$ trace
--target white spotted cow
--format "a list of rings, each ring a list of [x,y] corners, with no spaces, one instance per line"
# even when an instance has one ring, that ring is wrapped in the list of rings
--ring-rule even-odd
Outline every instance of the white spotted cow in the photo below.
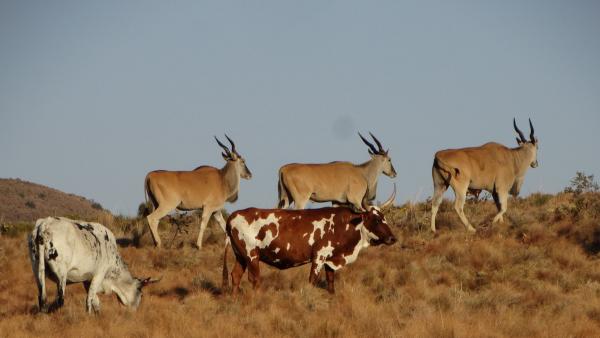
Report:
[[[239,285],[245,270],[249,269],[249,279],[255,289],[259,287],[259,260],[279,269],[285,269],[311,263],[309,281],[313,286],[317,282],[320,270],[325,266],[328,292],[334,293],[334,272],[342,267],[355,261],[361,249],[373,245],[385,244],[390,245],[397,241],[386,222],[384,215],[378,207],[369,207],[368,211],[357,213],[348,207],[297,210],[275,209],[261,209],[251,208],[234,212],[227,220],[226,228],[236,259],[235,265],[231,273],[234,295],[239,292]],[[228,287],[228,277],[226,257],[228,252],[226,246],[223,269],[223,288]]]
[[[28,239],[30,256],[34,275],[38,288],[38,301],[40,311],[44,312],[57,309],[63,305],[66,283],[72,283],[83,282],[87,290],[86,308],[88,312],[100,310],[100,303],[96,293],[102,291],[108,294],[112,292],[116,293],[121,303],[135,310],[139,305],[142,294],[142,288],[150,283],[158,281],[149,278],[143,279],[132,277],[125,263],[120,256],[115,238],[112,232],[101,224],[74,220],[63,218],[48,217],[44,219],[38,219],[34,228]],[[45,280],[47,276],[57,284],[57,294],[56,301],[50,307],[46,303],[46,295]]]

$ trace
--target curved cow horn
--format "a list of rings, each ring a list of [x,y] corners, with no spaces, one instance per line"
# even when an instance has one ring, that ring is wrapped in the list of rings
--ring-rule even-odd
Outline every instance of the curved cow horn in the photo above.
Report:
[[[530,141],[533,143],[535,143],[534,131],[534,127],[533,126],[530,118],[529,117],[530,133]]]
[[[516,124],[516,120],[517,119],[513,118],[513,125],[515,130],[519,135],[522,143],[523,141],[523,143],[527,142],[526,138],[525,138],[523,133],[519,129]]]
[[[370,135],[373,139],[377,145],[379,149],[378,153],[383,153],[384,151],[382,145],[378,139],[370,132],[369,133]]]
[[[227,146],[226,146],[221,142],[220,141],[215,135],[214,137],[219,146],[223,148],[225,150],[226,154],[228,157],[232,157],[231,154],[231,153]]]
[[[142,280],[140,280],[142,287],[146,286],[150,284],[160,282],[158,281],[162,280],[162,277],[158,278],[153,278],[149,277]]]
[[[393,191],[391,195],[389,198],[387,198],[389,199],[379,206],[381,208],[379,209],[384,209],[392,205],[395,199],[396,195],[396,185],[394,182],[393,187]]]
[[[235,147],[235,145],[233,141],[229,138],[227,134],[225,134],[225,135],[227,139],[231,145],[231,150],[232,152],[237,154]]]
[[[378,153],[378,152],[374,145],[372,144],[368,141],[358,132],[359,137],[360,137],[365,144],[370,148],[373,153]]]

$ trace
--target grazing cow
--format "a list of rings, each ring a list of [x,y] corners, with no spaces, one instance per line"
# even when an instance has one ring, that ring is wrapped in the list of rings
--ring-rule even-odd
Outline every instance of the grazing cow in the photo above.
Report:
[[[241,278],[246,269],[249,269],[249,279],[256,290],[259,286],[259,260],[279,269],[285,269],[311,263],[309,282],[314,285],[317,281],[321,269],[325,266],[328,292],[334,293],[334,272],[342,267],[355,261],[361,249],[370,245],[391,244],[395,243],[396,239],[388,226],[381,210],[392,204],[395,194],[395,188],[392,197],[381,206],[365,206],[368,210],[358,213],[347,207],[298,210],[278,209],[261,209],[251,208],[234,212],[227,220],[226,230],[236,257],[236,262],[231,274],[234,295],[238,293]],[[228,287],[227,264],[226,259],[228,246],[226,246],[223,265],[223,288]]]
[[[475,232],[475,230],[466,218],[463,208],[468,190],[488,190],[494,199],[498,212],[492,222],[503,222],[503,215],[507,209],[508,195],[518,196],[526,173],[529,167],[534,168],[538,166],[537,156],[538,146],[538,141],[534,134],[534,129],[530,119],[530,140],[527,140],[523,134],[518,128],[513,118],[513,126],[518,135],[517,139],[518,147],[512,149],[498,143],[490,142],[478,147],[451,149],[439,151],[435,154],[432,169],[432,175],[434,187],[432,202],[431,231],[436,232],[435,220],[438,209],[445,191],[451,186],[455,194],[454,208],[468,231]]]
[[[54,310],[62,306],[64,302],[65,289],[67,282],[72,283],[83,282],[87,290],[86,308],[88,312],[100,310],[100,303],[96,293],[102,291],[106,293],[115,292],[122,304],[134,309],[138,307],[141,299],[143,287],[158,280],[133,278],[126,265],[119,254],[115,238],[112,232],[100,224],[61,218],[48,217],[44,219],[38,219],[34,228],[28,239],[30,257],[33,271],[38,287],[38,302],[40,311],[46,312],[50,309]],[[57,284],[57,295],[55,303],[50,308],[46,303],[46,295],[45,280],[47,276]]]
[[[382,173],[392,178],[396,177],[396,172],[392,164],[389,154],[389,150],[384,150],[379,140],[370,134],[377,145],[377,148],[367,140],[359,133],[360,138],[369,148],[370,160],[358,165],[348,162],[336,162],[316,164],[293,163],[282,166],[279,171],[278,193],[279,197],[278,208],[288,208],[293,201],[295,209],[304,209],[307,201],[322,202],[330,201],[335,205],[351,205],[358,211],[364,211],[363,205],[368,205],[375,199],[376,195],[378,177]]]
[[[174,209],[186,211],[202,209],[200,229],[196,244],[197,248],[202,249],[203,234],[212,215],[224,231],[225,229],[225,221],[222,215],[221,210],[226,202],[235,202],[238,197],[240,178],[251,179],[251,173],[246,165],[245,160],[236,150],[235,144],[229,137],[225,135],[231,145],[231,151],[215,137],[218,144],[224,151],[222,155],[226,163],[221,169],[210,166],[201,166],[191,171],[171,171],[159,170],[148,173],[145,179],[145,191],[153,206],[154,210],[147,218],[154,241],[157,247],[161,247],[161,241],[158,231],[159,220]]]

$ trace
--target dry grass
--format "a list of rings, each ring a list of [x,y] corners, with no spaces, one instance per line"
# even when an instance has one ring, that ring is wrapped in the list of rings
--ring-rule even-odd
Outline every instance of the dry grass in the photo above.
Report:
[[[550,196],[537,194],[524,199],[511,200],[505,223],[490,225],[496,208],[489,202],[469,202],[466,213],[479,230],[475,235],[467,234],[447,201],[439,214],[439,232],[435,235],[429,232],[429,206],[425,203],[401,206],[388,213],[401,243],[391,247],[370,248],[362,252],[357,262],[337,273],[336,296],[330,296],[324,289],[308,286],[308,267],[279,271],[263,266],[263,283],[261,291],[254,293],[245,280],[240,299],[233,299],[220,291],[223,234],[216,226],[210,225],[206,247],[199,252],[191,247],[197,233],[195,225],[174,238],[171,249],[154,250],[141,224],[123,218],[103,219],[127,245],[120,250],[133,273],[142,276],[163,276],[163,280],[147,289],[139,311],[131,312],[120,306],[115,296],[101,296],[102,310],[101,315],[86,315],[84,307],[84,291],[81,285],[69,285],[65,307],[53,314],[36,314],[36,291],[28,259],[24,232],[0,239],[0,264],[3,270],[0,286],[0,335],[21,336],[158,336],[162,337],[197,336],[227,337],[236,336],[330,337],[403,336],[432,337],[587,337],[600,335],[600,267],[597,257],[600,246],[600,194]],[[173,234],[164,227],[163,238],[169,242]],[[51,282],[50,295],[55,293]]]

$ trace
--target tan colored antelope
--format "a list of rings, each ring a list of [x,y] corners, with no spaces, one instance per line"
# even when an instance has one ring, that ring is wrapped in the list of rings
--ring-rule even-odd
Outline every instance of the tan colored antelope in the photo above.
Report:
[[[434,189],[432,205],[431,230],[436,232],[435,219],[444,192],[451,186],[455,194],[454,208],[465,226],[471,232],[475,231],[465,216],[463,208],[468,190],[480,189],[489,191],[492,195],[498,210],[493,222],[503,222],[503,215],[507,209],[508,193],[516,197],[519,193],[528,167],[534,168],[538,166],[537,158],[538,142],[534,135],[534,129],[530,119],[530,141],[526,140],[523,134],[518,128],[513,118],[513,126],[518,135],[517,139],[518,147],[510,149],[498,143],[490,142],[478,147],[442,150],[435,154],[432,170]]]
[[[394,179],[396,173],[387,150],[383,150],[381,143],[370,133],[378,148],[368,141],[359,133],[360,138],[369,148],[370,160],[358,165],[348,162],[334,162],[322,164],[304,164],[294,163],[285,165],[280,168],[278,185],[279,199],[278,208],[288,208],[292,201],[296,209],[304,209],[308,201],[321,202],[331,201],[335,204],[350,204],[357,210],[364,211],[363,203],[368,204],[375,199],[378,176],[382,173]]]
[[[231,151],[215,137],[218,144],[224,151],[222,155],[226,162],[223,168],[219,169],[209,166],[201,166],[191,171],[169,171],[159,170],[148,173],[145,179],[145,191],[155,210],[147,218],[156,246],[160,248],[161,242],[158,230],[159,220],[175,209],[187,211],[198,209],[202,209],[202,216],[197,243],[198,248],[202,247],[203,234],[212,215],[225,231],[225,221],[220,211],[226,202],[235,202],[238,197],[240,178],[250,179],[252,175],[247,166],[243,157],[236,151],[234,142],[225,134],[231,146]]]

